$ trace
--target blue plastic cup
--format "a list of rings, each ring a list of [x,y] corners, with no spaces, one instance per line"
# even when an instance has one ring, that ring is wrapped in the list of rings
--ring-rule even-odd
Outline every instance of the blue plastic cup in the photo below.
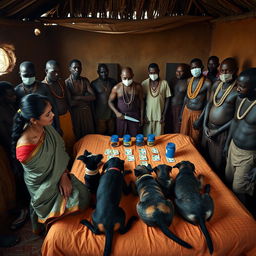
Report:
[[[171,143],[167,143],[166,150],[166,157],[169,158],[174,158],[175,154],[175,150],[176,148],[175,144],[170,142]]]
[[[117,135],[112,135],[111,138],[111,142],[118,142],[119,140],[119,136]]]
[[[144,135],[142,134],[137,134],[136,137],[136,145],[139,146],[143,146],[144,144]]]
[[[111,146],[116,147],[120,146],[119,145],[119,136],[117,135],[112,135],[111,138],[110,142],[111,140]]]
[[[150,146],[154,146],[155,142],[155,135],[153,134],[148,134],[147,139],[147,145]]]
[[[123,136],[123,146],[124,146],[128,147],[132,145],[131,136],[132,135],[126,134]]]

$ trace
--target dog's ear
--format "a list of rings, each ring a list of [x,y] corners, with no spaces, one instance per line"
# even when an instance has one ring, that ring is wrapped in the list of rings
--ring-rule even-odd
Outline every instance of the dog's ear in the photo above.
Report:
[[[100,155],[97,155],[95,160],[98,162],[99,162],[103,159],[103,155],[102,154],[98,154]]]
[[[169,173],[172,172],[172,168],[174,168],[169,165],[165,165],[167,166],[167,169]]]
[[[79,155],[81,156],[77,157],[77,160],[80,160],[85,163],[85,161],[86,157],[84,155]]]
[[[141,171],[135,168],[134,171],[135,176],[138,177],[140,175]]]
[[[181,162],[178,163],[174,166],[171,168],[178,168],[179,169],[181,165]]]
[[[190,162],[191,167],[195,173],[195,165],[194,164]]]
[[[151,165],[152,164],[148,164],[146,167],[148,171],[153,172],[154,170]]]
[[[84,152],[85,157],[86,156],[93,154],[92,153],[86,150]]]
[[[156,172],[154,173],[158,174],[158,167],[154,167],[152,170],[152,172]]]

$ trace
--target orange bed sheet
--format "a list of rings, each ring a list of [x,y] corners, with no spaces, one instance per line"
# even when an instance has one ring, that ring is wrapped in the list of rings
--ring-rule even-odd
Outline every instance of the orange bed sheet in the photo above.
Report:
[[[207,226],[212,238],[214,247],[214,255],[228,256],[256,255],[256,223],[252,217],[231,192],[214,173],[207,164],[204,159],[195,148],[188,137],[180,134],[173,134],[171,135],[164,135],[157,137],[156,143],[155,147],[159,150],[161,157],[161,162],[153,162],[151,158],[152,155],[150,147],[144,146],[147,152],[148,161],[153,167],[161,163],[168,164],[165,157],[165,147],[168,142],[172,142],[176,144],[176,162],[183,160],[189,160],[195,164],[197,174],[204,174],[206,177],[206,182],[211,184],[211,194],[214,200],[215,210],[213,217]],[[135,256],[159,255],[157,256],[172,255],[209,255],[203,235],[199,228],[186,222],[176,214],[170,227],[169,227],[172,232],[192,245],[193,249],[186,249],[166,237],[159,229],[146,226],[141,220],[137,221],[127,233],[123,235],[115,232],[112,248],[112,256]],[[42,255],[46,256],[83,256],[102,255],[104,247],[105,239],[105,235],[95,235],[86,227],[79,223],[84,218],[91,220],[92,209],[89,209],[76,215],[67,216],[52,225],[44,241],[42,248]],[[98,135],[88,135],[76,143],[75,149],[77,157],[83,153],[85,149],[93,153],[100,153],[104,154],[105,149],[110,148],[109,141],[109,137]],[[125,211],[127,219],[133,215],[137,215],[136,210],[136,205],[138,198],[132,195],[122,196],[121,205]],[[140,148],[133,144],[132,149],[135,156],[135,162],[128,162],[124,152],[125,147],[121,146],[117,147],[120,153],[120,158],[125,160],[125,168],[133,170],[137,164],[140,164],[138,149]],[[81,161],[75,160],[72,171],[82,182],[84,175],[84,166]],[[135,180],[134,174],[126,175],[126,181]],[[178,170],[175,168],[172,173],[173,178],[177,175]],[[107,160],[105,155],[103,161]]]

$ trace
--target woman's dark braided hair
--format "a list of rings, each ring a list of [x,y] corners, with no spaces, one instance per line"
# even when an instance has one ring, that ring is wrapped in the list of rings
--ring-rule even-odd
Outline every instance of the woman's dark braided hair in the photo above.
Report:
[[[12,135],[12,155],[15,160],[16,158],[16,148],[17,142],[21,136],[24,131],[24,129],[29,123],[31,118],[36,118],[34,119],[39,120],[41,115],[44,113],[46,107],[49,102],[48,98],[42,95],[34,93],[33,93],[23,97],[21,101],[20,108],[15,115],[13,120]]]

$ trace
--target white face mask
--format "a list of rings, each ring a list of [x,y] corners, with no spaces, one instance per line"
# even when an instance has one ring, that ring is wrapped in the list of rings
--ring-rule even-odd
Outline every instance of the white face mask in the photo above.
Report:
[[[229,74],[220,74],[220,76],[219,76],[221,81],[224,82],[228,82],[228,81],[232,80],[233,76],[234,75],[227,73]]]
[[[126,79],[121,81],[123,82],[122,83],[126,86],[130,86],[133,82],[133,81],[131,78],[130,80]]]
[[[201,68],[193,68],[192,70],[191,68],[191,73],[193,77],[199,77],[201,74]]]
[[[35,81],[35,77],[27,77],[21,76],[22,82],[26,85],[32,85]]]
[[[158,78],[158,74],[149,74],[149,78],[153,81],[157,80]]]

